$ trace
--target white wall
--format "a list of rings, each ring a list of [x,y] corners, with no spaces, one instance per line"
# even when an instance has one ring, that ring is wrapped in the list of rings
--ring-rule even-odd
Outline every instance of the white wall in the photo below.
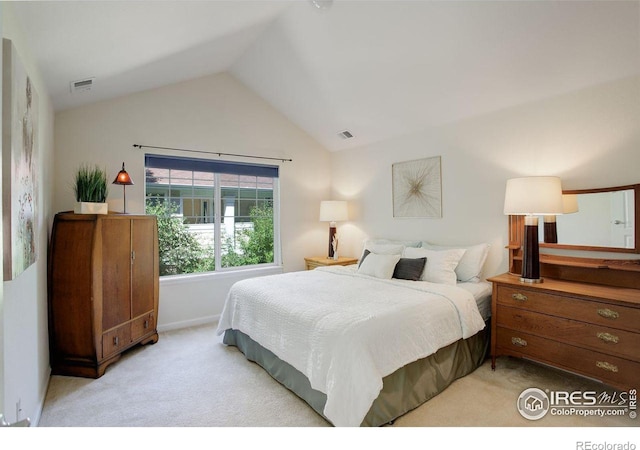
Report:
[[[49,366],[47,312],[47,257],[48,235],[52,221],[52,192],[51,188],[53,177],[53,129],[54,113],[48,93],[21,30],[19,23],[14,15],[10,2],[2,2],[3,36],[12,41],[33,83],[39,99],[38,136],[39,147],[37,156],[38,170],[39,223],[36,231],[38,250],[38,261],[13,280],[3,283],[4,297],[4,322],[5,326],[4,347],[4,383],[5,390],[3,410],[8,421],[12,422],[27,417],[37,423],[48,384],[50,370]],[[20,401],[22,410],[17,417],[16,405]]]
[[[71,183],[76,169],[82,163],[98,164],[106,168],[112,179],[120,169],[123,162],[136,185],[127,187],[127,213],[144,213],[144,152],[170,154],[175,152],[147,149],[133,149],[133,144],[288,158],[293,162],[275,163],[280,165],[281,229],[283,266],[285,271],[304,269],[304,256],[324,253],[326,227],[318,221],[319,203],[330,194],[330,153],[238,81],[227,73],[206,77],[62,112],[56,113],[55,134],[56,155],[54,192],[56,212],[73,209],[74,199]],[[220,313],[228,289],[229,275],[216,274],[208,277],[197,277],[195,283],[187,288],[185,284],[174,280],[162,280],[160,291],[159,329],[166,329],[181,324],[192,324]],[[122,187],[111,185],[108,201],[111,210],[122,211]],[[207,155],[181,153],[182,156],[206,157]],[[256,274],[248,271],[247,276]]]
[[[492,248],[486,267],[486,275],[493,275],[507,270],[507,219],[502,213],[505,183],[508,178],[532,175],[553,175],[562,177],[563,189],[584,189],[640,183],[640,120],[640,77],[634,77],[469,119],[369,146],[335,153],[332,158],[333,197],[350,200],[352,221],[341,225],[343,254],[359,255],[363,239],[367,237],[385,237],[428,240],[444,244],[470,244],[489,241]],[[393,163],[438,155],[442,157],[443,218],[439,219],[394,219],[392,214],[391,167]]]
[[[5,408],[5,404],[4,400],[5,396],[5,388],[4,365],[5,361],[4,354],[4,324],[5,320],[4,309],[4,293],[3,284],[0,284],[0,414],[4,415]],[[4,9],[0,3],[0,36],[3,36],[3,25]],[[0,262],[0,273],[3,273],[4,260],[0,261]],[[2,61],[2,57],[0,57],[0,72],[1,74],[3,65]],[[2,108],[0,108],[0,123],[2,123]],[[0,198],[2,198],[2,185],[0,182]],[[2,158],[0,158],[0,173],[2,170]],[[0,242],[0,249],[3,249],[4,242]],[[3,225],[0,221],[0,233],[3,229]],[[0,50],[0,56],[2,53]]]

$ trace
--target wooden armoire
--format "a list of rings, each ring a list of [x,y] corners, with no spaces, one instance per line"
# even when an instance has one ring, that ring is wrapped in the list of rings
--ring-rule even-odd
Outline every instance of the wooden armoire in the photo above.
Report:
[[[50,243],[48,265],[48,296],[50,359],[53,374],[98,378],[104,374],[108,365],[118,360],[124,351],[138,344],[156,343],[158,339],[157,324],[159,289],[159,273],[157,221],[155,216],[110,213],[105,215],[65,212],[55,215]]]

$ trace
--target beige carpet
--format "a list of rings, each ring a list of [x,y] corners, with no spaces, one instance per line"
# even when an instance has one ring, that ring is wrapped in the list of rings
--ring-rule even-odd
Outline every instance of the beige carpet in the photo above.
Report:
[[[236,348],[224,346],[216,335],[214,324],[162,333],[157,344],[132,349],[118,362],[108,368],[104,376],[96,380],[52,375],[39,425],[41,427],[325,427],[330,425],[297,397],[274,380],[261,367],[247,361]],[[489,361],[468,376],[455,382],[444,392],[396,421],[393,427],[620,427],[639,426],[639,421],[627,417],[612,417],[546,416],[538,421],[529,421],[520,416],[516,408],[516,400],[524,389],[532,387],[553,390],[608,390],[600,384],[533,363],[511,358],[499,358],[497,371],[491,371]]]

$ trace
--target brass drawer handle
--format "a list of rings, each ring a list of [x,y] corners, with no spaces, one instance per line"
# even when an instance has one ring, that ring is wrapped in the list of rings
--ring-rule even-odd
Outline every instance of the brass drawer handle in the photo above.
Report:
[[[511,340],[512,344],[519,347],[526,347],[527,345],[527,341],[521,338],[517,337],[512,337]]]
[[[147,329],[149,326],[149,321],[148,319],[144,321],[144,329]]]
[[[597,312],[599,315],[605,318],[614,320],[618,318],[619,317],[619,313],[615,311],[611,310],[607,308],[602,308],[604,309],[598,309]]]
[[[518,301],[523,302],[529,299],[528,298],[526,295],[519,293],[515,293],[511,295],[512,299]]]
[[[610,333],[603,332],[599,332],[596,336],[603,341],[607,343],[611,343],[616,344],[620,341],[619,340],[618,336],[610,334]]]
[[[116,335],[113,339],[113,344],[114,346],[118,346],[119,344],[119,337],[117,336]]]
[[[618,368],[617,366],[612,364],[605,361],[597,361],[596,364],[597,367],[602,369],[608,371],[616,373],[618,372]]]

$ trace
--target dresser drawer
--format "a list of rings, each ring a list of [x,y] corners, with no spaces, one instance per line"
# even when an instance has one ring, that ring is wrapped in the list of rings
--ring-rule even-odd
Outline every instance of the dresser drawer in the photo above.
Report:
[[[498,327],[497,340],[498,354],[504,354],[522,357],[526,357],[546,363],[598,379],[608,384],[622,388],[637,387],[640,383],[640,363],[594,351],[562,343],[519,331]]]
[[[129,323],[111,330],[103,334],[102,343],[103,359],[113,354],[118,353],[131,344],[131,327]]]
[[[640,334],[577,321],[568,319],[550,316],[518,308],[502,306],[497,310],[497,326],[525,332],[597,351],[614,355],[640,362]]]
[[[155,320],[155,316],[153,312],[150,312],[146,314],[135,319],[131,323],[131,327],[132,341],[136,341],[146,335],[150,333],[155,332],[156,326]]]
[[[506,286],[498,286],[497,295],[497,304],[515,307],[560,317],[569,317],[576,320],[618,329],[640,333],[640,309],[581,299],[548,293],[530,289]]]

